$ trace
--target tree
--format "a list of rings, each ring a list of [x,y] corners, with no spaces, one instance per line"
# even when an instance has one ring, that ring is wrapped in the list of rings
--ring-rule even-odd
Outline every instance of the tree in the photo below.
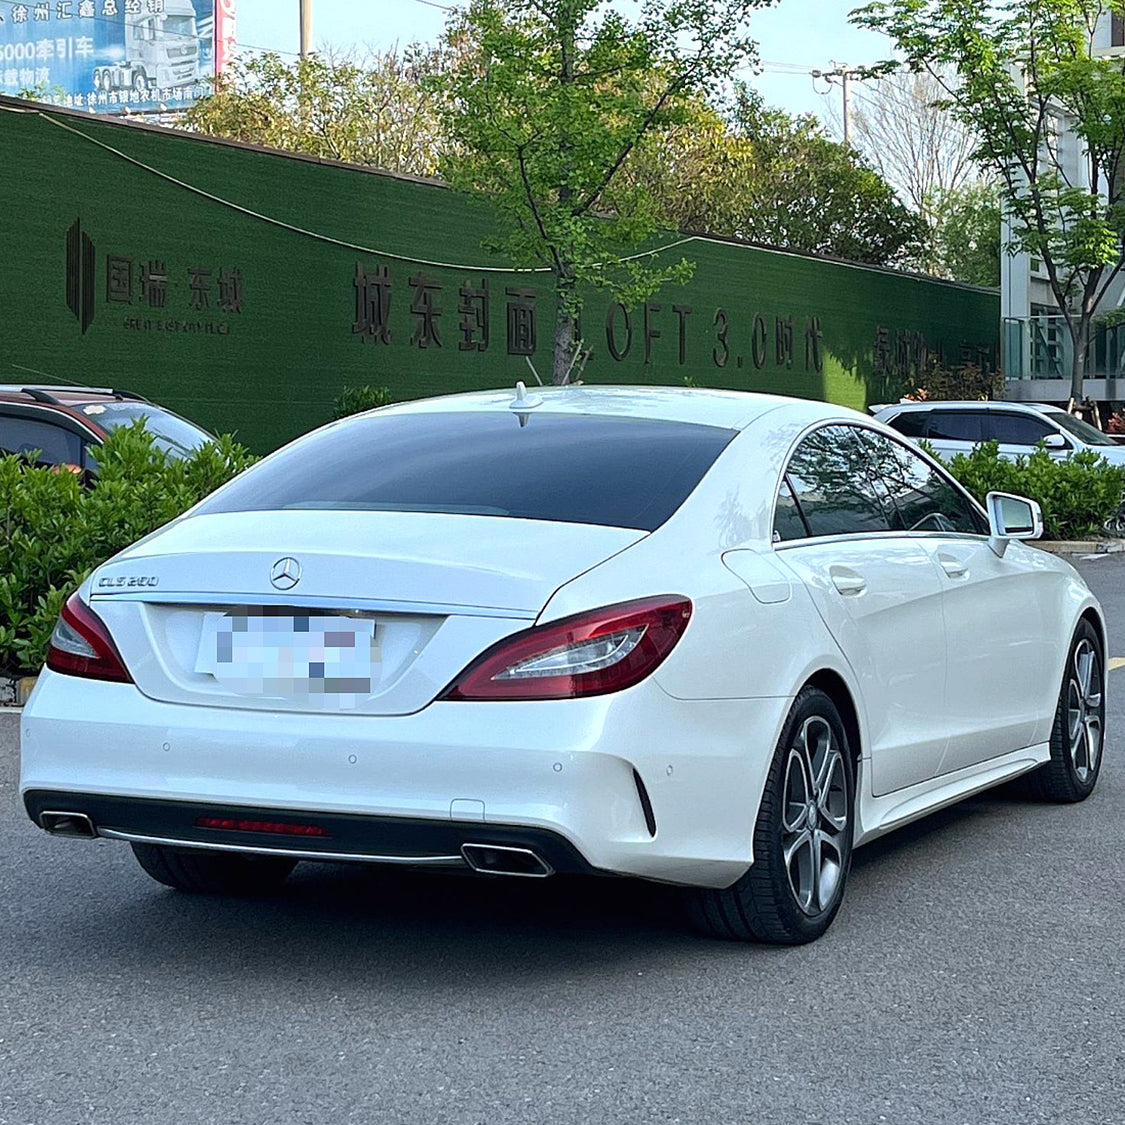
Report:
[[[496,206],[501,232],[491,245],[522,266],[549,269],[555,285],[555,316],[552,383],[568,380],[581,348],[577,326],[586,287],[605,287],[626,303],[645,299],[668,280],[685,280],[692,268],[684,260],[667,266],[633,256],[658,229],[656,210],[644,185],[623,175],[624,166],[642,140],[681,124],[694,98],[736,65],[753,59],[753,44],[743,29],[751,11],[770,0],[646,0],[639,16],[631,22],[604,0],[475,0],[449,25],[447,43],[460,49],[452,65],[428,85],[442,97],[442,115],[449,142],[439,168],[456,188],[487,194]]]
[[[881,0],[853,13],[853,22],[889,34],[903,55],[908,69],[929,72],[943,87],[949,112],[978,138],[973,157],[997,179],[1003,207],[1012,222],[1012,246],[1041,260],[1073,343],[1071,397],[1081,399],[1091,324],[1099,303],[1125,264],[1125,206],[1122,158],[1125,153],[1125,60],[1093,58],[1094,33],[1100,19],[1123,11],[1122,0],[895,0]],[[1072,131],[1082,149],[1081,174],[1076,176],[1058,151],[1058,136],[1063,129]],[[957,81],[943,77],[952,70]]]
[[[856,92],[851,126],[851,140],[871,164],[898,192],[905,202],[930,222],[932,209],[941,195],[961,188],[978,178],[973,153],[975,142],[972,132],[941,104],[946,96],[942,84],[927,72],[896,71],[871,80]]]
[[[997,287],[1000,283],[1001,253],[1001,216],[999,192],[994,184],[978,183],[939,193],[932,204],[933,226],[932,258],[937,273],[954,280],[982,286]]]
[[[314,55],[289,64],[272,52],[236,62],[232,70],[216,78],[214,92],[200,100],[185,113],[185,126],[200,133],[416,175],[433,175],[436,170],[439,127],[433,97],[421,88],[419,77],[434,65],[436,56],[424,53],[404,54],[392,50],[374,53],[362,60]]]
[[[926,236],[923,224],[898,201],[889,185],[850,149],[832,140],[812,115],[793,117],[779,109],[766,107],[757,93],[740,84],[723,114],[700,100],[684,123],[639,145],[624,172],[648,191],[659,221],[670,228],[738,237],[782,247],[882,265],[901,264],[916,257]]]

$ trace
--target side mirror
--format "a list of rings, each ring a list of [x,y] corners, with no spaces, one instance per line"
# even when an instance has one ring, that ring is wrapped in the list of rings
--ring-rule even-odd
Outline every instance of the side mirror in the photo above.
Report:
[[[1040,505],[1035,501],[1007,493],[989,492],[985,498],[990,528],[990,545],[999,558],[1004,556],[1009,541],[1016,539],[1024,540],[1040,538],[1044,530]]]
[[[1067,450],[1071,448],[1070,443],[1063,434],[1056,432],[1052,432],[1042,439],[1045,447],[1049,450]]]

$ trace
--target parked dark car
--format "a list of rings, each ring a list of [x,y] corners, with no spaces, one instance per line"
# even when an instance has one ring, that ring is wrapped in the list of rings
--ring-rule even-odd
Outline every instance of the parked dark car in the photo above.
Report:
[[[96,450],[116,428],[143,418],[146,429],[153,435],[154,446],[177,458],[185,458],[214,438],[207,431],[165,408],[127,391],[86,387],[0,384],[0,454],[33,455],[37,466],[64,466],[88,474],[96,474]]]

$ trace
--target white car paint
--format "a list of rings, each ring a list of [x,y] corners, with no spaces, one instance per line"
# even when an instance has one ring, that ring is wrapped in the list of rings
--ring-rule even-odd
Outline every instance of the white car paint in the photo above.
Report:
[[[1014,541],[999,558],[984,535],[896,532],[773,541],[774,513],[782,471],[801,438],[830,421],[898,435],[858,413],[828,404],[730,392],[586,387],[540,390],[527,413],[638,417],[728,427],[736,435],[678,510],[654,531],[474,515],[338,511],[188,514],[96,569],[80,592],[109,628],[136,683],[109,683],[45,669],[22,717],[21,793],[52,792],[451,822],[473,841],[493,826],[539,827],[560,835],[597,870],[699,886],[727,887],[752,865],[754,825],[772,755],[793,700],[809,679],[828,675],[854,705],[859,744],[855,841],[859,843],[1043,762],[1070,638],[1083,613],[1105,626],[1093,595],[1068,563]],[[293,604],[270,587],[270,565],[288,555],[303,563],[301,605],[372,613],[391,646],[383,680],[349,713],[312,712],[295,701],[240,696],[193,669],[205,613],[227,606]],[[602,606],[669,593],[691,598],[692,618],[680,642],[648,678],[619,692],[576,699],[469,702],[435,698],[473,657],[501,638]],[[505,391],[402,404],[377,415],[511,411],[512,392]],[[642,779],[658,828],[650,832],[634,777]],[[346,443],[353,419],[326,428]]]

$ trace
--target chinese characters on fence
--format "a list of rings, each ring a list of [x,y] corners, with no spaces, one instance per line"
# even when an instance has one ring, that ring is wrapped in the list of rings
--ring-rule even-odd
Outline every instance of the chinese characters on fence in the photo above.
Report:
[[[393,294],[393,284],[389,268],[384,265],[369,270],[357,261],[354,276],[355,313],[352,332],[365,340],[389,345],[394,338],[390,322]],[[409,343],[418,348],[443,348],[444,342],[440,321],[443,314],[442,296],[444,285],[437,279],[423,272],[408,277],[410,293],[409,307],[413,325]],[[490,341],[490,309],[491,289],[487,278],[465,281],[457,290],[457,347],[459,351],[487,351]],[[537,340],[536,317],[536,289],[524,287],[505,287],[508,355],[532,356],[535,352]]]
[[[948,361],[943,342],[932,345],[921,331],[893,330],[880,324],[875,331],[872,353],[872,371],[876,376],[886,378],[920,377],[934,367],[944,367]],[[993,369],[994,354],[991,347],[963,343],[959,347],[956,361],[959,366],[973,365],[987,371]]]
[[[110,303],[144,304],[154,309],[163,309],[167,306],[170,280],[165,261],[161,259],[138,259],[110,254],[106,258],[105,300]],[[183,285],[191,310],[206,311],[213,307],[223,312],[240,314],[243,310],[243,277],[241,269],[194,266],[184,270]],[[175,287],[181,287],[178,278]]]
[[[537,288],[524,284],[491,287],[488,277],[462,279],[451,312],[457,324],[446,327],[441,318],[446,314],[445,286],[440,279],[421,271],[396,281],[387,265],[369,266],[357,261],[353,277],[355,312],[351,331],[365,341],[385,345],[401,341],[419,349],[440,349],[453,339],[459,352],[489,350],[492,301],[503,305],[506,354],[513,356],[533,356],[537,350],[539,305]],[[761,370],[771,359],[777,368],[792,370],[802,361],[805,372],[823,372],[823,325],[818,315],[804,318],[755,315],[736,330],[727,309],[719,308],[711,321],[715,339],[710,358],[716,367],[752,365]],[[622,361],[633,354],[635,341],[646,365],[656,362],[657,342],[666,337],[680,365],[688,363],[688,325],[694,311],[689,305],[646,302],[638,312],[612,301],[606,312],[604,326],[606,348],[613,360]],[[398,286],[404,290],[401,300],[410,313],[410,334],[399,339],[391,322]],[[795,343],[797,331],[803,336],[803,352]]]

